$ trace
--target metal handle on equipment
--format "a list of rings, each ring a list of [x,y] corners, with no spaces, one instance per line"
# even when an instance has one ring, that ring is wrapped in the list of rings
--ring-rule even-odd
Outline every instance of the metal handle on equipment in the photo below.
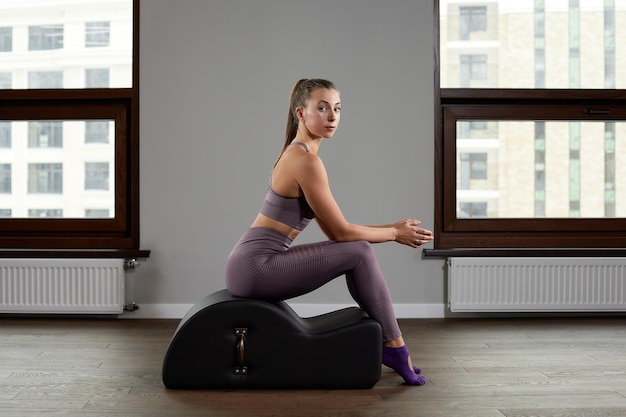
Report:
[[[236,351],[237,360],[237,364],[234,368],[234,375],[247,375],[247,367],[245,364],[245,351],[244,340],[247,333],[247,328],[235,328],[235,335],[237,336]]]

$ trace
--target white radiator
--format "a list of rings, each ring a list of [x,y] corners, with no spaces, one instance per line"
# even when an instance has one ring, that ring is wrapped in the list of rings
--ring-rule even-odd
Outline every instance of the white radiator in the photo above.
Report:
[[[449,309],[454,312],[577,312],[626,311],[626,258],[449,258],[448,263],[448,277]]]
[[[124,259],[0,259],[0,313],[75,314],[119,314],[123,313],[124,297]]]

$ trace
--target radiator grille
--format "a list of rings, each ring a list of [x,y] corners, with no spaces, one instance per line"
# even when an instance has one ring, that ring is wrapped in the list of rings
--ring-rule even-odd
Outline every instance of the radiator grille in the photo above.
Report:
[[[537,312],[560,311],[626,311],[626,259],[622,258],[451,258],[448,262],[449,304],[450,310],[458,312],[519,311]]]
[[[32,313],[47,314],[51,313],[70,314],[121,314],[123,310],[124,292],[124,272],[123,259],[4,259],[0,261],[0,313]]]

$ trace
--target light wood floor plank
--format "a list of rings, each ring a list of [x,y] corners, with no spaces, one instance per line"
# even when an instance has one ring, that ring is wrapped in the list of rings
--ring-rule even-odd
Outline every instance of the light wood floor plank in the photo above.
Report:
[[[5,417],[59,416],[68,417],[196,416],[245,417],[421,417],[559,417],[563,416],[626,417],[626,317],[599,318],[454,319],[401,320],[401,326],[416,364],[422,367],[428,382],[424,387],[404,386],[394,372],[383,366],[381,380],[370,390],[167,390],[161,382],[162,359],[178,322],[173,320],[31,319],[0,319],[0,416]]]

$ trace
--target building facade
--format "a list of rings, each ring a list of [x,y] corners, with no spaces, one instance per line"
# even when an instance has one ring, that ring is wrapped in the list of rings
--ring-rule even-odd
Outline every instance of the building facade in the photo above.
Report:
[[[547,120],[481,120],[458,121],[457,128],[457,217],[522,218],[545,217],[564,218],[597,218],[626,217],[626,121]],[[626,2],[619,0],[566,0],[472,1],[440,0],[440,84],[442,88],[503,89],[626,89],[626,55],[621,50],[626,43]]]

